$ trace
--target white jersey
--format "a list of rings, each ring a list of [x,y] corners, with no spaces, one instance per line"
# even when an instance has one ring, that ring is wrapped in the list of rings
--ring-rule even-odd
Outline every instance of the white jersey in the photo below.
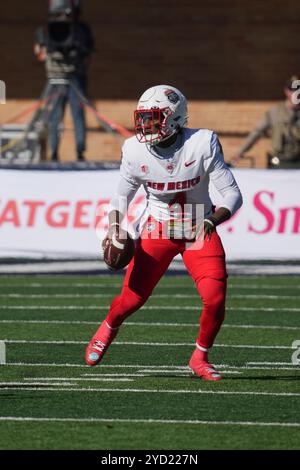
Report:
[[[195,129],[183,128],[176,141],[173,145],[165,149],[138,142],[135,136],[125,141],[122,151],[122,162],[120,172],[120,180],[116,197],[111,201],[111,208],[124,213],[134,196],[138,188],[142,185],[146,191],[147,199],[147,210],[157,220],[168,220],[170,205],[178,201],[193,205],[204,204],[204,216],[207,217],[212,213],[213,205],[209,195],[208,187],[210,180],[223,198],[222,206],[228,209],[233,215],[242,203],[241,194],[233,175],[225,163],[221,147],[217,135],[213,131],[205,129]]]

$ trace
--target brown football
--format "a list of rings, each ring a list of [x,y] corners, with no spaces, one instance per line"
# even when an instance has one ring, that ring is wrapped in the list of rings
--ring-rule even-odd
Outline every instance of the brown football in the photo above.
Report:
[[[104,249],[104,260],[110,270],[115,271],[125,268],[130,262],[134,255],[134,250],[135,246],[133,240],[128,233],[126,239],[124,236],[124,231],[123,233],[123,238],[116,234],[113,234],[112,239],[107,240]]]

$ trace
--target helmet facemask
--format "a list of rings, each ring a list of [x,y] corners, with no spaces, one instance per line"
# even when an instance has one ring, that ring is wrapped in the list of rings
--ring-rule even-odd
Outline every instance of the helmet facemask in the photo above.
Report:
[[[135,133],[137,138],[140,143],[147,143],[155,145],[169,138],[177,130],[171,131],[167,125],[167,121],[169,116],[173,114],[170,108],[153,108],[151,109],[139,109],[134,112],[134,125]]]
[[[137,140],[141,143],[147,143],[151,145],[158,145],[176,135],[187,123],[187,101],[183,94],[177,89],[169,85],[157,85],[146,90],[140,98],[138,104],[137,109],[134,114],[134,127]]]

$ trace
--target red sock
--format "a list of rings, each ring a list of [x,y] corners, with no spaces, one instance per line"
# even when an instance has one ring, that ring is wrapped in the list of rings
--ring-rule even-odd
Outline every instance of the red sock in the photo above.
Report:
[[[194,355],[197,360],[200,361],[204,361],[208,362],[208,349],[203,348],[196,343],[196,350],[194,351]],[[202,349],[199,349],[200,348]]]
[[[94,338],[101,341],[102,343],[107,344],[111,342],[114,338],[118,332],[118,328],[113,328],[108,324],[106,320],[104,320],[99,328],[96,332],[94,336]]]

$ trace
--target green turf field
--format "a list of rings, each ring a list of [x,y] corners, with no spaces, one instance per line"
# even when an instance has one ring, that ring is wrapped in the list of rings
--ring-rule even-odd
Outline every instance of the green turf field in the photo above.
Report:
[[[229,279],[227,317],[211,354],[211,360],[223,373],[224,380],[216,383],[204,382],[190,374],[187,364],[194,347],[201,304],[191,279],[187,277],[164,277],[144,308],[128,319],[100,366],[92,369],[85,365],[83,357],[86,345],[106,313],[109,304],[121,285],[121,276],[75,276],[31,277],[1,277],[0,310],[0,340],[5,340],[7,365],[0,365],[0,449],[154,449],[300,449],[300,365],[292,365],[292,343],[300,338],[300,283],[298,277],[233,277]]]

